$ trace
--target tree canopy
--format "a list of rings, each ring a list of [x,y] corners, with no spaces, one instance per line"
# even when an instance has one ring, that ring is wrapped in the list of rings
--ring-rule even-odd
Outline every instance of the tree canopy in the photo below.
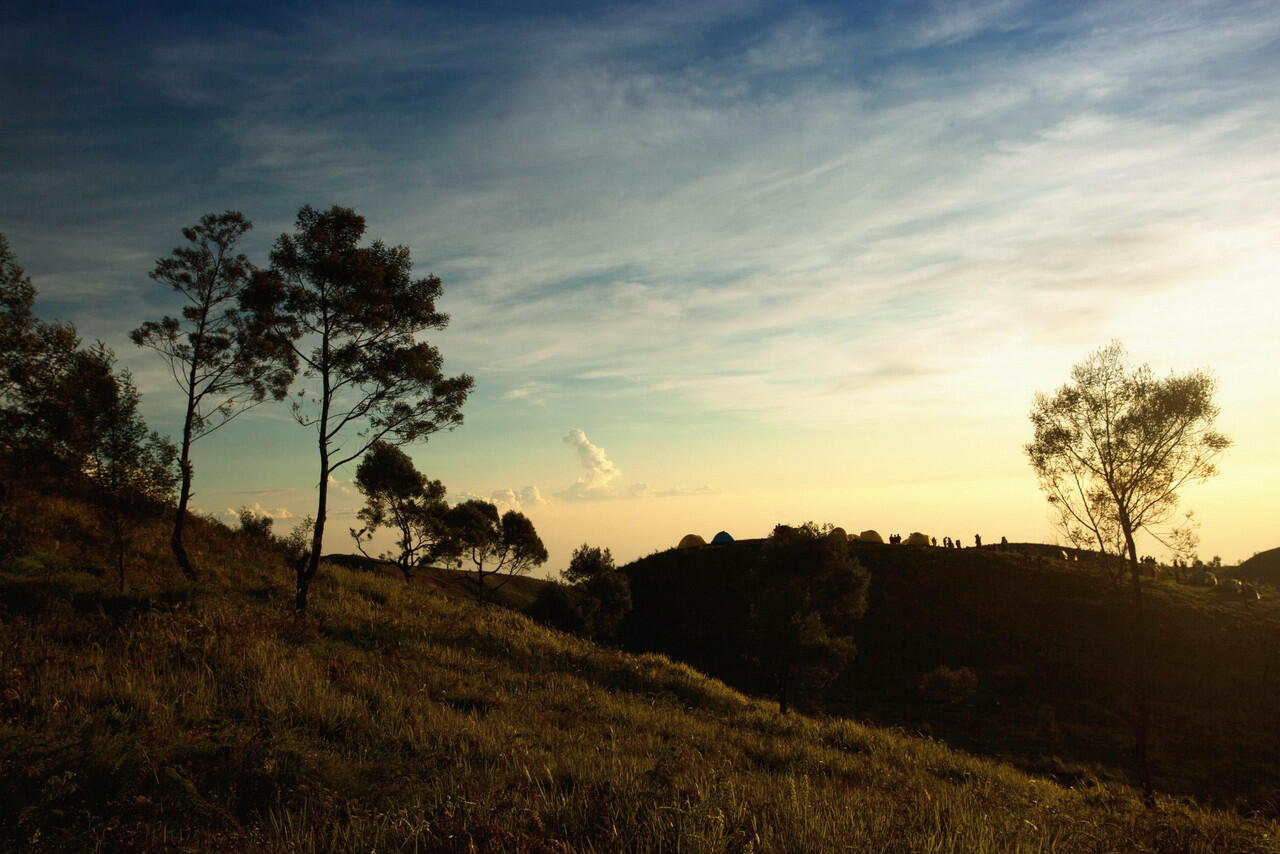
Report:
[[[298,565],[296,609],[305,610],[309,584],[318,569],[326,521],[329,478],[335,470],[363,455],[377,441],[400,446],[462,423],[461,407],[474,383],[469,375],[445,376],[440,351],[418,337],[423,331],[445,328],[449,317],[435,309],[443,287],[438,277],[413,278],[409,249],[380,242],[360,245],[366,229],[365,219],[350,209],[336,206],[324,212],[305,206],[298,213],[294,235],[281,235],[270,254],[271,268],[256,275],[240,301],[259,331],[290,350],[300,363],[305,384],[292,402],[295,420],[316,432],[319,461],[317,508],[309,558]]]
[[[494,595],[514,577],[527,574],[535,567],[547,562],[548,554],[531,521],[522,513],[510,509],[499,517],[497,506],[487,501],[472,499],[451,507],[443,518],[448,540],[442,549],[456,564],[475,573],[475,595],[481,603],[491,602]]]
[[[1215,459],[1231,442],[1214,427],[1218,409],[1212,401],[1217,383],[1205,370],[1157,378],[1148,365],[1130,366],[1123,346],[1115,342],[1094,352],[1072,369],[1070,382],[1051,395],[1038,394],[1030,415],[1035,437],[1025,448],[1037,477],[1074,545],[1090,540],[1101,552],[1115,554],[1133,549],[1133,533],[1166,522],[1177,505],[1180,488],[1216,475]]]
[[[1147,685],[1147,645],[1141,570],[1134,534],[1166,521],[1176,507],[1181,487],[1216,474],[1215,458],[1231,444],[1214,426],[1219,411],[1213,400],[1216,383],[1206,370],[1157,378],[1148,365],[1131,366],[1122,345],[1113,341],[1072,368],[1070,381],[1051,396],[1038,394],[1030,415],[1035,437],[1025,448],[1041,486],[1073,542],[1092,539],[1104,555],[1122,553],[1127,558],[1133,598],[1134,750],[1136,780],[1149,804],[1155,803],[1148,754],[1150,712]]]
[[[427,479],[416,467],[407,454],[396,446],[383,442],[375,442],[358,464],[354,483],[365,497],[365,505],[356,515],[363,525],[360,529],[351,528],[351,533],[360,551],[369,557],[365,547],[379,528],[388,527],[396,533],[395,549],[379,556],[395,563],[408,582],[414,569],[437,558],[439,549],[446,536],[444,520],[447,509],[444,499],[446,489],[440,481]]]
[[[166,316],[158,321],[148,321],[130,333],[134,344],[152,349],[163,357],[184,397],[185,413],[179,449],[181,480],[170,546],[182,571],[191,578],[196,574],[182,541],[192,484],[191,444],[269,397],[283,399],[296,369],[296,356],[275,337],[257,334],[239,308],[239,301],[255,270],[245,255],[234,252],[239,241],[253,226],[239,211],[203,216],[198,224],[182,230],[189,245],[176,248],[168,258],[159,259],[149,276],[182,296],[181,318]]]

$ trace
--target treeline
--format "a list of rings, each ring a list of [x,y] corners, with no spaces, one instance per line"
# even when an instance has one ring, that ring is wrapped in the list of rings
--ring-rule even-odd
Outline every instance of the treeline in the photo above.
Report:
[[[547,552],[526,516],[475,500],[448,507],[443,485],[418,473],[401,447],[458,426],[474,379],[464,374],[447,376],[440,351],[421,336],[446,327],[449,317],[436,308],[443,286],[436,276],[414,277],[408,248],[364,241],[365,219],[342,206],[323,211],[302,207],[292,232],[276,239],[265,267],[256,266],[238,248],[252,224],[239,211],[208,215],[182,232],[186,242],[158,261],[149,276],[176,296],[175,313],[144,322],[130,334],[134,343],[157,352],[169,367],[185,412],[177,442],[149,430],[138,412],[139,395],[131,376],[105,344],[85,345],[73,325],[42,320],[34,315],[35,287],[0,236],[0,538],[9,553],[20,547],[22,490],[79,488],[100,507],[113,532],[115,565],[123,591],[130,531],[146,516],[172,512],[171,548],[177,568],[191,580],[201,575],[184,541],[194,480],[192,445],[265,401],[287,401],[295,421],[315,438],[318,470],[316,505],[307,530],[295,531],[288,551],[295,578],[295,608],[303,612],[320,561],[327,518],[328,487],[335,472],[360,459],[356,482],[367,499],[352,533],[362,551],[379,528],[391,528],[397,540],[389,558],[409,577],[414,568],[440,562],[473,570],[481,600],[490,599],[495,577],[511,578],[547,561]],[[245,528],[269,541],[269,522]]]
[[[867,607],[870,574],[852,553],[842,531],[810,522],[797,527],[778,525],[765,541],[695,549],[669,549],[618,569],[609,551],[582,544],[558,582],[545,586],[529,610],[535,619],[573,633],[635,652],[657,651],[669,654],[754,693],[774,697],[782,714],[795,707],[819,709],[828,687],[849,667],[857,650],[855,633]]]

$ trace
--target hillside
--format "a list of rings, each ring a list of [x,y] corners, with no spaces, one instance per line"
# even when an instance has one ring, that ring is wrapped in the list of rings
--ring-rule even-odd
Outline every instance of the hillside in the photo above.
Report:
[[[858,658],[835,689],[829,710],[931,734],[1069,783],[1126,778],[1131,740],[1129,717],[1129,593],[1113,589],[1088,563],[1045,558],[1046,547],[959,550],[852,543],[857,557],[871,572],[870,606],[857,636]],[[1269,589],[1262,601],[1248,601],[1164,579],[1146,582],[1150,607],[1156,783],[1163,791],[1275,815],[1280,807],[1280,741],[1273,723],[1280,718],[1280,670],[1274,666],[1275,649],[1280,648],[1280,599]],[[754,687],[736,635],[743,613],[742,570],[760,546],[757,540],[728,545],[658,553],[628,566],[635,606],[627,640],[633,648],[669,653],[743,687]],[[922,677],[940,667],[971,669],[977,690],[950,702],[920,692]]]
[[[21,851],[824,851],[1033,852],[1102,851],[1275,852],[1277,825],[1164,800],[1159,811],[1145,811],[1124,786],[1069,789],[925,740],[845,721],[785,716],[665,657],[612,652],[536,626],[514,611],[477,605],[390,577],[326,565],[318,579],[307,619],[292,616],[288,573],[268,553],[212,522],[192,526],[193,553],[208,575],[199,585],[178,585],[168,565],[162,529],[150,530],[136,542],[129,593],[121,597],[95,561],[92,527],[72,504],[47,502],[33,527],[33,545],[0,568],[0,848]]]
[[[1250,558],[1242,562],[1239,566],[1229,573],[1233,577],[1280,586],[1280,546],[1254,555]]]

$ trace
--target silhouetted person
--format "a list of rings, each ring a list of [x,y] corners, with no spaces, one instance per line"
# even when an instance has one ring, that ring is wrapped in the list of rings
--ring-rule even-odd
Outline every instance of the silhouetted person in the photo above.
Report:
[[[974,534],[975,544],[975,548],[981,548],[982,544],[981,536],[978,534]]]
[[[952,547],[952,543],[951,538],[948,536],[944,538],[944,548],[950,549]]]
[[[934,548],[938,546],[938,542],[936,537],[931,537],[931,544]]]
[[[1005,536],[1001,536],[1000,546],[1002,550],[1007,548],[1008,544],[1008,540]]]

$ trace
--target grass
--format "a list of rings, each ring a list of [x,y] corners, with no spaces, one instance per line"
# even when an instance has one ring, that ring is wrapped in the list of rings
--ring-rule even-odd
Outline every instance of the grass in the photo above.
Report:
[[[869,607],[857,634],[858,656],[829,694],[827,710],[927,734],[1067,783],[1127,779],[1131,748],[1130,591],[1114,588],[1090,565],[997,548],[953,550],[855,543],[851,545],[872,576]],[[1274,651],[1280,647],[1280,598],[1269,588],[1260,602],[1178,583],[1167,577],[1143,584],[1148,604],[1156,788],[1240,811],[1280,817],[1280,730],[1280,670],[1274,666]],[[754,684],[736,635],[746,609],[741,580],[759,542],[741,541],[730,545],[657,553],[623,568],[631,577],[634,611],[624,631],[632,648],[668,653],[743,688]],[[941,702],[918,689],[923,679],[940,667],[968,669],[977,689],[961,702]]]
[[[538,626],[509,609],[486,608],[393,578],[326,565],[313,589],[311,613],[300,621],[289,612],[288,571],[220,527],[206,523],[196,535],[205,581],[184,586],[169,567],[159,525],[139,539],[131,593],[121,598],[93,560],[91,541],[42,543],[0,572],[0,846],[25,851],[469,852],[474,851],[802,852],[825,851],[1012,852],[1277,852],[1276,824],[1164,798],[1158,811],[1146,811],[1123,785],[1066,788],[926,740],[845,720],[786,715],[668,658],[603,649]],[[41,525],[76,507],[46,505]]]

